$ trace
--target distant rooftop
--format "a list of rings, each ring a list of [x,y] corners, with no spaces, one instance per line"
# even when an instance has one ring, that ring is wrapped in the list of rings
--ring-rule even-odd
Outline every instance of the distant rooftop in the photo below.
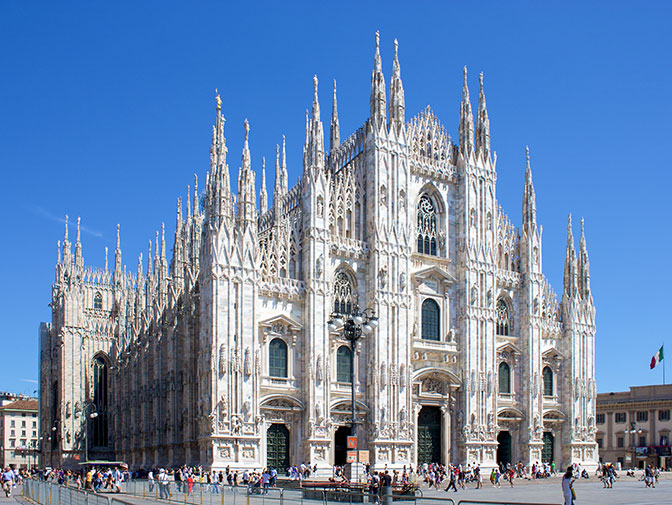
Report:
[[[38,411],[38,399],[22,399],[5,404],[0,407],[0,411],[28,410],[33,411]]]
[[[672,400],[672,384],[661,384],[659,385],[635,386],[630,387],[629,391],[600,393],[597,396],[597,404],[641,402]]]

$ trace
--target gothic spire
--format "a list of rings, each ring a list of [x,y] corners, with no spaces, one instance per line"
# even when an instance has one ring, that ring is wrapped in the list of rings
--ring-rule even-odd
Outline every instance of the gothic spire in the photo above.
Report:
[[[576,294],[577,288],[577,261],[572,230],[572,224],[571,213],[568,218],[566,254],[563,279],[564,295],[571,299]]]
[[[200,211],[199,208],[198,186],[198,179],[197,174],[194,174],[194,203],[193,214],[196,218],[198,216]]]
[[[152,245],[151,238],[148,242],[147,270],[147,274],[148,282],[152,275]]]
[[[324,167],[324,141],[323,126],[320,117],[320,111],[318,97],[318,80],[316,75],[313,79],[314,87],[314,93],[312,111],[312,116],[307,123],[305,158],[304,170],[312,167],[319,168]]]
[[[370,117],[374,124],[384,124],[386,117],[386,105],[385,84],[380,53],[380,40],[379,33],[377,30],[375,35],[376,41],[376,48],[374,58],[374,69],[372,70],[370,104]]]
[[[66,213],[65,218],[65,227],[63,245],[63,263],[69,267],[71,259],[71,254],[70,243],[68,237],[69,237],[68,228],[68,216]]]
[[[330,151],[332,151],[340,146],[340,130],[338,117],[337,104],[336,81],[334,79],[333,86],[333,93],[332,112],[330,130]]]
[[[165,232],[165,223],[162,222],[161,229],[161,256],[162,262],[164,262],[165,264],[166,258],[166,253]]]
[[[288,189],[288,176],[286,158],[285,136],[283,134],[282,141],[282,177],[281,181],[283,193],[287,193]]]
[[[191,200],[190,189],[190,185],[188,185],[187,190],[187,221],[189,222],[191,219]]]
[[[578,286],[581,297],[585,300],[589,300],[591,296],[590,279],[590,268],[586,242],[584,228],[584,220],[582,217],[581,222],[581,233],[577,268]]]
[[[82,268],[83,266],[82,250],[80,230],[80,216],[77,219],[77,233],[76,237],[75,256],[75,264],[78,268]]]
[[[475,141],[476,145],[476,149],[483,157],[485,159],[489,158],[490,152],[490,138],[489,121],[486,104],[483,82],[483,75],[482,71],[479,75],[479,80],[480,88],[476,130],[476,137]]]
[[[281,176],[280,159],[279,146],[280,145],[276,144],[276,151],[275,174],[275,179],[273,197],[274,205],[278,200],[282,191],[281,186]]]
[[[404,91],[400,73],[400,66],[398,56],[398,42],[395,38],[394,45],[394,51],[393,74],[391,79],[390,88],[389,119],[391,125],[395,124],[401,126],[405,121],[405,104]]]
[[[105,252],[105,256],[104,261],[105,259],[104,266],[104,270],[107,271],[108,269],[108,248],[107,246],[104,248]]]
[[[262,176],[260,194],[259,201],[260,199],[260,207],[259,211],[261,215],[268,211],[268,197],[266,187],[266,182],[265,161],[265,157],[262,157]]]
[[[255,223],[257,214],[255,190],[255,176],[251,166],[249,144],[249,134],[250,128],[247,118],[244,123],[245,132],[245,136],[241,167],[239,172],[238,185],[238,217],[238,223],[241,228],[245,228],[248,224]]]
[[[115,275],[121,275],[122,266],[121,261],[122,261],[121,257],[120,238],[120,226],[121,225],[117,224],[116,248],[115,251]]]
[[[522,211],[522,219],[523,229],[529,233],[536,229],[536,199],[535,192],[532,180],[532,175],[530,161],[529,147],[526,145],[526,166]]]
[[[473,137],[474,127],[472,110],[469,97],[469,91],[467,83],[467,68],[465,65],[464,70],[464,78],[462,98],[460,109],[459,138],[460,144],[460,151],[464,156],[468,156],[473,150]]]
[[[62,260],[61,259],[61,243],[59,239],[57,242],[57,265],[60,265]]]
[[[136,281],[136,285],[140,290],[141,280],[143,275],[142,258],[143,258],[142,253],[140,253],[138,259],[137,274]]]

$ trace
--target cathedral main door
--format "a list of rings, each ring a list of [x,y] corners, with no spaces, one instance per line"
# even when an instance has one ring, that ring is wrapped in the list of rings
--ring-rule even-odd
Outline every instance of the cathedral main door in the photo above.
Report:
[[[350,426],[341,426],[335,431],[334,450],[334,465],[342,466],[346,464],[347,460],[347,437],[351,435],[351,431],[352,431]]]
[[[280,473],[284,472],[289,466],[289,452],[290,448],[289,431],[285,424],[272,424],[267,431],[267,469],[274,468]]]
[[[418,464],[429,463],[442,463],[441,459],[441,411],[439,407],[435,407],[423,406],[418,415]]]
[[[543,441],[542,456],[542,461],[545,463],[549,463],[553,462],[554,442],[554,435],[550,432],[544,432],[542,440]]]
[[[501,431],[497,437],[498,446],[497,451],[497,463],[505,466],[510,463],[512,463],[512,440],[511,435],[509,431]]]

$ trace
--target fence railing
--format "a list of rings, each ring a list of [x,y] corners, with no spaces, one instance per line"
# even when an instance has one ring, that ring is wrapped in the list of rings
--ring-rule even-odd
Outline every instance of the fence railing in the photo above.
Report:
[[[117,497],[109,494],[101,494],[73,488],[48,482],[31,479],[25,479],[23,482],[23,496],[41,505],[133,505]]]

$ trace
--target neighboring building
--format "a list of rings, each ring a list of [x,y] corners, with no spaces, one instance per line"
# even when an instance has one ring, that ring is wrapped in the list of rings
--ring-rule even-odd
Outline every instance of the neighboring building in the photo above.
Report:
[[[629,392],[601,393],[597,395],[597,410],[596,421],[598,431],[596,437],[599,449],[600,461],[605,462],[619,463],[624,467],[632,467],[633,458],[637,467],[642,468],[646,464],[672,469],[670,434],[672,430],[672,385],[654,385],[646,386],[630,387]]]
[[[358,345],[356,366],[360,445],[368,449],[373,468],[398,468],[424,462],[533,462],[542,460],[596,466],[594,351],[595,328],[587,249],[582,224],[578,258],[569,219],[562,303],[542,273],[542,234],[536,220],[536,200],[528,154],[522,202],[522,228],[517,230],[497,203],[495,166],[482,78],[475,121],[472,112],[465,68],[458,141],[455,145],[429,107],[407,122],[397,45],[388,101],[377,40],[371,84],[370,118],[341,144],[335,87],[330,130],[330,151],[326,151],[315,77],[312,118],[307,117],[302,177],[290,190],[284,143],[276,152],[273,204],[269,208],[264,164],[258,206],[247,123],[236,197],[232,192],[219,95],[205,190],[188,198],[185,217],[179,199],[172,258],[168,258],[163,226],[144,270],[141,254],[136,275],[123,267],[118,227],[113,269],[85,267],[78,225],[73,256],[67,228],[59,253],[52,296],[52,322],[41,331],[41,412],[43,425],[60,427],[47,455],[69,466],[82,456],[87,432],[90,457],[122,459],[134,467],[198,464],[214,468],[258,468],[310,462],[331,475],[331,465],[345,463],[351,404],[350,351],[341,331],[330,331],[327,325],[331,312],[373,307],[381,320],[378,329]]]
[[[38,399],[23,397],[20,399],[5,403],[0,406],[0,467],[22,468],[26,469],[31,468],[37,463],[38,453],[39,420],[38,415]]]

